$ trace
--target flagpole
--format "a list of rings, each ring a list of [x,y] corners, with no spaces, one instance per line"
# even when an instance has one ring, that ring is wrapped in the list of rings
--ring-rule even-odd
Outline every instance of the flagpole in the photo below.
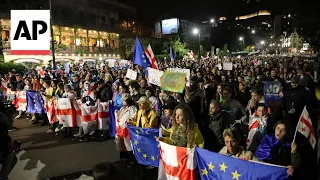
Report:
[[[293,142],[295,142],[296,134],[297,134],[298,126],[300,122],[301,118],[303,114],[304,109],[306,109],[306,106],[305,106],[301,114],[297,125],[296,128],[294,136]]]
[[[50,16],[50,23],[51,39],[52,55],[52,57],[53,69],[56,70],[55,53],[54,38],[53,28],[52,23],[52,13],[51,0],[49,0]]]

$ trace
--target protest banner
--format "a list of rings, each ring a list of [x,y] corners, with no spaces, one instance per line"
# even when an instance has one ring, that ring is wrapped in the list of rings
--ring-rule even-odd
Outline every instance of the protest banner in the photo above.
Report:
[[[223,70],[227,71],[231,71],[233,69],[233,65],[232,62],[223,62]]]
[[[186,73],[175,72],[167,71],[162,75],[161,80],[161,89],[164,90],[172,92],[175,92],[182,93],[184,89],[185,85],[185,81]]]
[[[151,85],[152,84],[156,85],[160,87],[161,85],[161,78],[164,73],[165,72],[155,69],[151,68],[147,68],[148,72],[148,81]]]
[[[126,77],[132,80],[136,80],[137,76],[137,72],[130,69],[128,69],[127,72]]]
[[[265,103],[269,105],[267,106],[274,106],[281,103],[282,98],[281,98],[280,94],[282,90],[282,86],[280,82],[278,81],[266,81],[264,87],[264,91]]]
[[[167,70],[171,72],[186,73],[187,82],[186,85],[188,88],[190,85],[190,69],[186,69],[176,68],[168,68]]]

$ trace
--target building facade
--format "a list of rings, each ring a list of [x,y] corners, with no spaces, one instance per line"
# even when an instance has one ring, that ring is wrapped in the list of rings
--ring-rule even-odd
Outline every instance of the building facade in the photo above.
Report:
[[[52,0],[51,2],[53,19],[52,19],[55,47],[55,51],[57,54],[56,60],[70,58],[73,60],[98,57],[95,59],[108,58],[120,58],[119,54],[120,34],[123,32],[121,28],[121,18],[125,19],[127,17],[135,18],[136,10],[133,8],[113,0],[70,0],[66,1],[62,0]],[[2,35],[1,39],[5,57],[5,61],[12,61],[20,57],[10,56],[10,9],[49,9],[49,4],[47,0],[27,0],[23,1],[15,0],[7,0],[2,4],[0,4],[1,22],[0,21]],[[49,56],[40,58],[47,58],[45,59],[39,59],[43,61],[53,59]],[[29,59],[33,57],[28,56]]]

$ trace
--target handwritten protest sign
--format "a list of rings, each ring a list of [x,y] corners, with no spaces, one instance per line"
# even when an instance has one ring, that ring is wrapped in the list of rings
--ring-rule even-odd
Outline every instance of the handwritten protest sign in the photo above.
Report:
[[[185,85],[185,81],[186,73],[175,72],[165,71],[161,78],[161,89],[164,90],[172,92],[175,92],[182,93],[184,89]]]
[[[280,94],[282,90],[282,86],[280,82],[278,81],[266,81],[264,87],[264,91],[265,103],[269,105],[267,106],[273,106],[281,103],[281,98]]]
[[[148,82],[155,85],[160,86],[161,86],[161,78],[164,73],[165,72],[155,69],[151,68],[147,68],[148,72]]]
[[[223,70],[230,71],[233,69],[233,65],[232,62],[223,62]]]
[[[173,72],[186,73],[187,82],[186,85],[188,88],[190,85],[190,69],[186,69],[176,68],[168,68],[167,70],[171,72]]]
[[[136,80],[137,76],[137,72],[130,69],[128,69],[127,72],[126,77],[132,80]]]

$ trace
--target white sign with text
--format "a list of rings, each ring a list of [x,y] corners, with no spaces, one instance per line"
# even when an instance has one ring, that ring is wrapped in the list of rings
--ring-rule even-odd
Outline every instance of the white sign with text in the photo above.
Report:
[[[137,72],[130,69],[128,69],[127,72],[126,77],[132,80],[136,80],[137,78]]]
[[[147,68],[148,72],[148,81],[151,85],[152,84],[156,85],[160,87],[161,86],[161,82],[160,80],[162,76],[164,73],[165,72],[155,69],[151,68]]]

